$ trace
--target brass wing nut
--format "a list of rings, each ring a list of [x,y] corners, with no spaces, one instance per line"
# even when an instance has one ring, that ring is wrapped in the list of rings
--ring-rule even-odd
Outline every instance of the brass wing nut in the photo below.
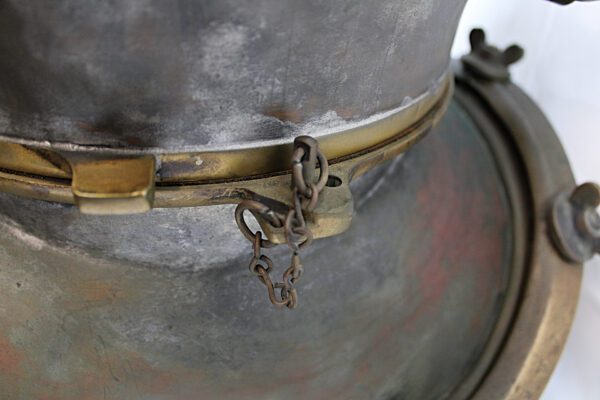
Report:
[[[600,216],[597,211],[600,201],[600,185],[593,183],[584,183],[576,188],[572,193],[561,193],[555,201],[551,213],[550,229],[556,246],[563,257],[572,262],[581,263],[590,259],[596,254],[600,253]]]
[[[494,46],[490,45],[486,42],[486,37],[485,32],[481,29],[473,29],[470,34],[471,52],[463,56],[461,60],[464,66],[472,73],[481,78],[494,81],[508,81],[510,78],[508,67],[522,58],[524,54],[524,50],[519,45],[510,45],[506,50],[501,50]]]

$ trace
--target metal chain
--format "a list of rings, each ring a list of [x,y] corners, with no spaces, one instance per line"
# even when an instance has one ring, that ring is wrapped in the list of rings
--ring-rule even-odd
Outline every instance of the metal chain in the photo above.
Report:
[[[299,251],[310,245],[313,239],[313,235],[306,223],[306,213],[310,213],[316,208],[320,193],[326,185],[328,176],[328,161],[319,150],[316,140],[309,137],[299,137],[294,143],[295,148],[292,157],[292,205],[285,214],[275,212],[266,205],[259,201],[247,200],[240,202],[235,211],[235,219],[242,233],[253,245],[253,254],[249,268],[267,288],[269,298],[272,304],[292,309],[296,307],[298,299],[297,291],[294,285],[298,282],[303,272]],[[287,245],[293,250],[290,265],[284,272],[281,282],[274,282],[270,274],[273,269],[273,263],[271,259],[262,253],[261,249],[275,247],[275,243],[263,238],[260,231],[254,232],[246,225],[243,213],[248,210],[255,218],[268,222],[273,228],[283,228]],[[316,160],[319,164],[319,176],[316,182],[312,181],[317,169]]]

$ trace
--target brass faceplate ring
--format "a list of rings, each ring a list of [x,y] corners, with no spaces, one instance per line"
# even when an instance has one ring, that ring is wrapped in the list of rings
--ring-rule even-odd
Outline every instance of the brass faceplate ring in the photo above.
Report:
[[[128,152],[112,149],[83,151],[79,148],[70,152],[59,146],[42,147],[7,141],[0,141],[0,191],[34,199],[78,205],[85,212],[100,214],[143,212],[151,208],[200,206],[213,204],[236,203],[242,200],[268,197],[287,203],[292,143],[276,144],[271,146],[199,153],[149,154],[134,151]],[[453,76],[449,70],[437,86],[408,107],[367,124],[337,133],[320,137],[319,145],[332,167],[331,174],[342,181],[342,188],[346,188],[350,180],[378,164],[403,152],[427,132],[441,117],[446,109],[453,90]],[[141,169],[154,169],[154,178]],[[98,205],[90,205],[88,201],[95,201]]]
[[[247,199],[270,204],[273,208],[286,209],[293,205],[290,194],[292,143],[261,147],[218,152],[167,154],[130,153],[90,150],[90,151],[41,148],[20,143],[0,142],[0,191],[33,199],[77,205],[82,213],[100,215],[141,213],[156,208],[205,206],[223,204],[236,204]],[[438,86],[409,107],[368,124],[335,134],[319,137],[319,145],[324,156],[330,162],[328,176],[317,207],[311,212],[308,225],[315,239],[336,235],[345,231],[350,225],[355,211],[349,181],[379,164],[404,152],[432,128],[445,113],[453,92],[453,75],[449,71]],[[268,240],[274,243],[285,243],[285,229],[275,227],[259,219],[259,223]]]

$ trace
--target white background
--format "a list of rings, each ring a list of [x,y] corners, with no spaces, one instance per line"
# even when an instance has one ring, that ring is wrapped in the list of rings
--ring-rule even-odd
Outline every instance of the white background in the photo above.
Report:
[[[511,68],[513,79],[536,100],[556,129],[568,155],[578,183],[589,181],[600,182],[600,1],[593,3],[578,3],[567,6],[561,6],[542,0],[469,0],[458,30],[452,56],[457,57],[469,51],[468,34],[473,27],[484,27],[489,42],[503,48],[515,42],[525,48],[525,58]],[[542,400],[600,400],[600,257],[596,257],[586,264],[579,305],[574,324],[562,357],[543,396]]]

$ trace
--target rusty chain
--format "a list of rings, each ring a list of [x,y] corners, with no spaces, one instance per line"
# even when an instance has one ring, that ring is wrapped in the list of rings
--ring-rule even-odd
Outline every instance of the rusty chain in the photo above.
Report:
[[[291,165],[292,173],[292,205],[286,213],[276,212],[264,203],[254,200],[245,200],[239,203],[235,211],[235,220],[241,232],[253,244],[253,255],[249,265],[250,271],[257,276],[260,282],[266,286],[271,303],[277,306],[285,306],[291,309],[296,307],[298,297],[295,285],[302,275],[303,269],[299,255],[299,251],[310,245],[313,239],[312,233],[306,222],[307,214],[311,212],[316,208],[320,193],[326,185],[328,177],[328,161],[319,150],[317,140],[307,136],[300,136],[294,142],[294,148]],[[271,259],[262,253],[262,248],[273,248],[276,244],[267,239],[263,239],[261,231],[253,232],[248,226],[244,219],[244,211],[248,211],[257,219],[267,222],[274,228],[283,228],[286,242],[292,251],[290,266],[283,272],[282,282],[274,282],[270,275],[273,269],[273,263]],[[318,161],[319,179],[315,179]]]

